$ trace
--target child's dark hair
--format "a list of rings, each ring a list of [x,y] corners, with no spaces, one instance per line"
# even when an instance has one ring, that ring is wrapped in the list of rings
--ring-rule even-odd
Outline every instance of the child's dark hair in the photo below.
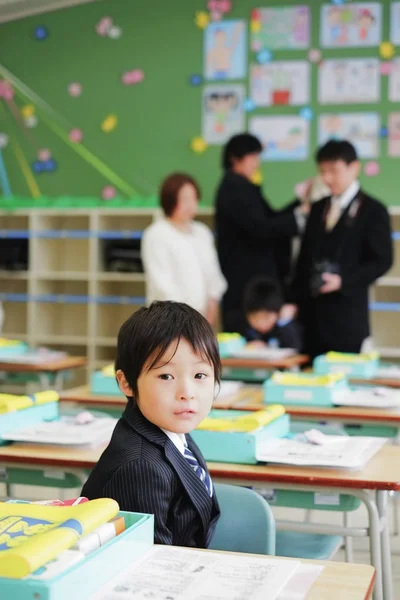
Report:
[[[264,310],[266,311],[278,313],[282,307],[284,303],[283,295],[279,283],[270,278],[264,277],[259,277],[251,280],[247,285],[244,292],[243,304],[243,308],[246,315],[255,312]]]
[[[234,136],[228,141],[223,150],[222,159],[222,166],[224,170],[228,170],[232,168],[233,164],[233,159],[241,159],[248,155],[261,153],[263,149],[262,145],[259,139],[253,135],[248,133],[243,133]]]
[[[324,145],[318,148],[316,155],[316,162],[319,164],[325,162],[329,162],[342,160],[348,165],[358,160],[358,156],[355,147],[348,140],[330,140]]]
[[[171,174],[164,179],[161,185],[160,192],[160,202],[163,210],[166,216],[169,217],[174,213],[178,202],[178,195],[181,189],[184,185],[189,184],[193,186],[196,192],[197,198],[199,201],[201,198],[201,194],[199,186],[195,180],[188,174],[176,172]]]
[[[198,311],[183,303],[166,301],[153,302],[149,307],[143,307],[134,313],[124,322],[119,331],[117,346],[117,355],[115,363],[115,372],[122,370],[129,385],[136,397],[138,393],[137,381],[144,367],[151,369],[159,360],[165,352],[170,344],[174,342],[178,343],[182,338],[188,341],[195,352],[212,365],[216,383],[220,381],[221,366],[219,352],[215,334],[206,319]],[[146,365],[150,357],[152,358],[150,365]]]

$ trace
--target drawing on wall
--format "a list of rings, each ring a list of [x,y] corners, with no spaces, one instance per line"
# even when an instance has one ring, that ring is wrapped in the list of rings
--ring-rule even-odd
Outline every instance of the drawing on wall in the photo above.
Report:
[[[392,61],[390,73],[389,77],[389,81],[388,96],[390,101],[395,102],[400,102],[400,58],[397,58]]]
[[[341,5],[335,4],[328,4],[321,7],[321,27],[320,42],[322,47],[330,48],[333,47],[366,47],[377,46],[381,42],[382,28],[382,7],[380,3],[376,2],[362,2]]]
[[[243,106],[245,94],[245,89],[243,85],[229,85],[209,85],[204,88],[203,93],[203,130],[202,134],[204,139],[210,144],[224,144],[231,136],[244,130],[245,126],[244,111]]]
[[[252,13],[251,20],[259,23],[259,26],[254,28],[251,35],[251,49],[255,52],[265,49],[303,49],[309,47],[310,39],[310,10],[308,6],[292,6],[290,7],[276,7],[255,9]]]
[[[262,160],[267,161],[295,161],[308,159],[309,151],[309,122],[298,116],[280,115],[282,116],[254,117],[250,120],[249,127],[249,131],[260,139],[263,146],[263,151],[261,155]]]
[[[389,115],[388,126],[388,156],[393,157],[400,157],[400,112],[394,112]]]
[[[375,103],[380,101],[380,81],[379,60],[375,58],[360,58],[355,59],[326,60],[320,66],[319,70],[318,93],[318,99],[321,104]]]
[[[232,79],[240,79],[245,77],[247,68],[247,53],[246,26],[244,21],[223,21],[211,23],[205,30],[204,45],[204,50],[205,62],[204,67],[206,79],[212,81],[220,81]]]
[[[263,65],[257,64],[253,64],[250,69],[250,88],[251,98],[256,106],[299,105],[303,105],[308,103],[310,99],[310,64],[306,61],[275,61]]]
[[[391,7],[390,30],[390,41],[396,45],[400,45],[400,2],[392,2]]]
[[[325,143],[330,139],[347,139],[356,147],[359,157],[367,159],[371,158],[375,158],[379,156],[379,143],[380,119],[378,113],[339,113],[335,114],[326,114],[320,115],[319,120],[318,142],[320,145]]]

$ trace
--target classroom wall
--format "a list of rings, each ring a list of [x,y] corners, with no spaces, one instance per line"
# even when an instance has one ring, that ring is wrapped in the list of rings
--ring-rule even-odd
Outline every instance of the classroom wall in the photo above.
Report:
[[[25,162],[32,166],[40,149],[50,149],[57,166],[55,171],[33,175],[42,195],[100,196],[104,187],[111,183],[109,167],[123,189],[122,196],[154,194],[161,179],[170,171],[179,169],[192,173],[199,181],[204,193],[204,204],[211,204],[220,173],[220,146],[211,146],[202,154],[195,154],[190,148],[190,139],[201,134],[202,86],[191,86],[189,80],[191,75],[203,72],[203,31],[195,25],[195,12],[206,9],[207,2],[202,0],[106,0],[0,25],[0,63],[32,92],[36,93],[38,125],[24,132],[5,104],[0,101],[0,133],[5,132],[11,138],[3,153],[13,195],[31,196]],[[264,162],[262,168],[265,191],[275,206],[284,205],[292,196],[295,183],[315,173],[312,152],[306,161]],[[381,139],[381,156],[377,160],[381,170],[378,176],[362,178],[364,187],[388,204],[398,204],[398,158],[387,158],[387,139]],[[387,124],[388,114],[397,108],[387,100],[387,77],[381,76],[381,105],[358,105],[346,107],[346,111],[379,111],[383,126]],[[323,50],[323,58],[379,57],[379,47],[365,49],[357,48]],[[253,0],[236,1],[228,18],[249,20],[251,10],[260,5],[281,6],[279,1],[258,3]],[[311,122],[311,152],[317,141],[317,83],[318,65],[312,64],[312,101],[310,105],[314,110],[314,118]],[[96,34],[96,24],[107,15],[123,30],[118,40]],[[304,2],[312,8],[312,48],[319,48],[319,14],[323,0]],[[258,109],[245,117],[260,115],[298,115],[300,107],[276,107]],[[75,144],[65,142],[72,127],[83,131],[82,147],[94,155],[78,155]],[[126,86],[121,83],[121,74],[134,69],[144,70],[144,81],[138,84]],[[307,58],[308,50],[277,51],[272,56],[277,59]],[[381,3],[384,11],[383,40],[389,39],[390,0]],[[107,133],[99,128],[105,117],[112,114],[119,120],[114,130]],[[82,83],[82,94],[78,97],[70,97],[67,86],[72,82]],[[40,41],[34,38],[36,26],[46,26],[49,37]],[[14,97],[19,108],[32,102],[22,95]],[[336,112],[344,111],[345,106],[323,107]],[[299,5],[297,0],[285,0],[284,5]],[[249,84],[247,75],[240,83]],[[249,60],[254,58],[254,53],[249,53]]]

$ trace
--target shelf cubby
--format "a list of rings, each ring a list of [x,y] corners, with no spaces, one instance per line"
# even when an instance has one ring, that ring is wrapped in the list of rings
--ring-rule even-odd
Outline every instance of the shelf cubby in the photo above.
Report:
[[[89,239],[72,239],[68,238],[52,239],[44,238],[35,240],[36,244],[35,261],[35,269],[38,273],[42,272],[46,273],[79,272],[89,272]]]
[[[37,324],[35,338],[46,337],[57,341],[58,336],[70,338],[85,338],[88,334],[88,319],[89,305],[88,282],[78,281],[64,281],[38,280],[35,285],[34,302],[35,320]]]
[[[105,346],[99,345],[96,349],[95,360],[96,364],[96,368],[99,369],[109,364],[114,362],[116,357],[116,344],[113,346]]]

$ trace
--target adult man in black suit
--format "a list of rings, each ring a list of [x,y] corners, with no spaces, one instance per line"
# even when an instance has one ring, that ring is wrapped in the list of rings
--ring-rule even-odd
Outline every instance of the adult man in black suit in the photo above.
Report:
[[[299,306],[299,315],[305,330],[305,351],[312,357],[332,350],[358,353],[369,334],[368,287],[391,268],[393,260],[392,238],[389,214],[384,205],[361,190],[358,180],[360,165],[355,148],[347,141],[337,141],[331,140],[317,151],[316,158],[323,181],[330,188],[332,195],[313,204],[306,228],[292,284],[292,296]]]

